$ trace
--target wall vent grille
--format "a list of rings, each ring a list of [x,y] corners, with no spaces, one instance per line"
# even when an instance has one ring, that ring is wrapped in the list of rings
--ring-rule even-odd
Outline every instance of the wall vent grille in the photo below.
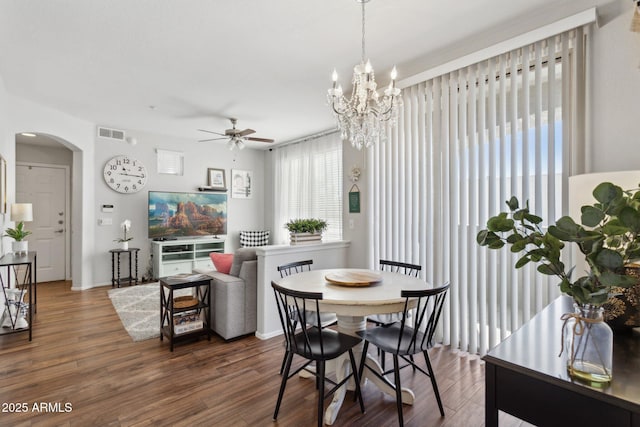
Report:
[[[115,140],[121,141],[125,141],[125,132],[121,130],[112,129],[104,127],[98,127],[98,136],[102,138],[114,139]]]

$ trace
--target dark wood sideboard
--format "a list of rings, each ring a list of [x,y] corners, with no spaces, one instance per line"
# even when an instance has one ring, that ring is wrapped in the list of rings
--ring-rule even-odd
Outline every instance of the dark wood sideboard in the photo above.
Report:
[[[483,358],[486,362],[485,383],[485,426],[498,426],[498,411],[501,410],[529,423],[541,426],[623,426],[640,427],[640,337],[639,333],[615,334],[614,339],[613,382],[600,389],[571,379],[567,372],[564,357],[558,357],[561,347],[562,313],[573,312],[573,301],[568,297],[562,295],[518,330],[494,348]]]

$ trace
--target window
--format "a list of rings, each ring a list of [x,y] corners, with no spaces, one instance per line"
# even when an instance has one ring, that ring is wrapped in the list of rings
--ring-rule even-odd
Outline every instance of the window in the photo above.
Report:
[[[490,217],[506,209],[505,201],[515,194],[522,202],[528,200],[532,210],[550,222],[568,211],[566,189],[569,175],[579,172],[584,119],[584,85],[582,56],[583,34],[581,28],[522,47],[403,89],[403,108],[399,115],[397,128],[390,132],[387,143],[375,146],[368,160],[370,197],[368,201],[370,248],[368,264],[374,267],[379,259],[390,259],[422,265],[422,278],[436,286],[450,280],[451,288],[440,331],[443,342],[464,351],[483,354],[528,320],[559,293],[556,280],[540,274],[530,264],[519,270],[514,268],[517,257],[506,251],[489,251],[476,245],[476,235]]]
[[[276,219],[276,229],[274,235],[274,243],[288,243],[288,236],[283,225],[291,219],[304,218],[320,218],[327,221],[328,227],[323,236],[324,240],[337,240],[342,238],[342,143],[337,132],[317,138],[276,148],[275,159],[276,189],[275,193]]]

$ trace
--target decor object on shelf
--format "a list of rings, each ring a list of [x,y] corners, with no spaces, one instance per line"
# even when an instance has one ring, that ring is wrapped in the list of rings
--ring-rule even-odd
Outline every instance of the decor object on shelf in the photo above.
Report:
[[[285,224],[285,228],[287,228],[290,233],[290,240],[292,245],[316,243],[322,240],[322,232],[326,229],[328,225],[326,221],[321,219],[309,218],[311,219],[299,219],[291,220]]]
[[[130,230],[131,226],[131,221],[127,219],[120,224],[120,226],[123,231],[123,237],[115,240],[114,241],[121,243],[121,249],[124,250],[128,250],[128,242],[132,240],[134,238],[132,237],[127,237],[127,232]]]
[[[227,190],[226,186],[225,169],[208,168],[207,172],[208,182],[208,189],[212,190],[216,190],[225,191]]]
[[[16,330],[19,329],[25,329],[29,327],[29,324],[27,320],[28,304],[23,302],[27,292],[25,289],[17,288],[6,288],[4,291],[6,295],[6,302],[1,325],[2,328],[8,328]]]
[[[337,84],[338,76],[335,68],[332,75],[333,85],[328,92],[328,101],[337,119],[342,139],[349,142],[359,150],[363,147],[367,148],[378,142],[383,142],[387,139],[383,122],[389,122],[391,126],[395,125],[398,108],[402,105],[401,92],[396,86],[397,72],[395,66],[391,73],[391,82],[381,98],[378,94],[373,68],[365,53],[365,4],[370,0],[355,0],[362,4],[362,31],[361,62],[354,67],[352,98],[348,99],[343,95],[341,86]]]
[[[127,194],[138,192],[146,185],[148,176],[146,168],[140,161],[125,155],[120,155],[112,158],[106,163],[103,172],[103,176],[106,183],[111,189],[117,192]]]
[[[16,203],[11,206],[10,217],[11,221],[17,222],[16,228],[7,228],[3,237],[10,237],[14,239],[12,243],[12,251],[16,254],[26,254],[28,251],[28,241],[23,240],[33,232],[24,229],[24,222],[33,221],[33,211],[31,203]]]
[[[593,310],[606,304],[614,288],[628,288],[637,284],[637,278],[625,274],[625,266],[640,257],[640,188],[625,190],[609,182],[598,184],[592,193],[597,203],[581,206],[581,225],[568,216],[562,217],[543,234],[541,226],[543,219],[530,213],[528,203],[521,209],[515,196],[506,202],[511,212],[503,212],[489,219],[486,229],[478,233],[476,242],[491,249],[498,249],[509,243],[512,253],[526,252],[515,264],[518,269],[531,262],[538,263],[537,269],[540,273],[560,277],[560,290],[572,297],[578,306],[578,312],[566,314],[567,327],[574,331],[573,340],[583,341],[582,345],[572,344],[565,347],[566,351],[576,350],[583,345],[600,345],[592,335],[593,329],[609,328]],[[611,371],[605,362],[612,356],[601,353],[607,349],[600,346],[594,354],[598,354],[598,360],[580,361],[581,356],[588,357],[588,350],[578,354],[569,354],[567,361],[569,373],[575,378],[588,379],[594,382],[607,382],[611,380]],[[566,246],[563,242],[574,242],[584,256],[589,269],[586,275],[572,281],[573,268],[567,270],[560,258],[562,249]],[[604,347],[612,349],[608,342]]]

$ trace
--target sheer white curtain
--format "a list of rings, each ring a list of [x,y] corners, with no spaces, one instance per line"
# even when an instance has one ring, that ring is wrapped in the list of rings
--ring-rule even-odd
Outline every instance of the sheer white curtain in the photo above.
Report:
[[[323,235],[324,240],[337,240],[342,238],[342,143],[338,132],[320,137],[276,148],[274,157],[275,183],[275,223],[274,243],[279,244],[288,242],[289,237],[284,227],[285,223],[292,219],[301,218],[320,218],[327,221],[328,228]]]
[[[415,85],[403,90],[404,106],[395,129],[390,132],[389,141],[373,148],[368,153],[370,197],[368,202],[370,247],[369,264],[374,267],[381,258],[421,264],[423,278],[436,285],[451,280],[449,299],[441,324],[443,342],[466,351],[483,354],[540,310],[558,294],[557,280],[537,274],[534,266],[515,270],[515,258],[508,250],[490,251],[477,245],[476,235],[490,217],[507,208],[504,202],[512,195],[529,202],[532,210],[550,222],[558,218],[567,210],[566,195],[567,176],[582,171],[584,131],[584,35],[580,28],[532,44]]]

